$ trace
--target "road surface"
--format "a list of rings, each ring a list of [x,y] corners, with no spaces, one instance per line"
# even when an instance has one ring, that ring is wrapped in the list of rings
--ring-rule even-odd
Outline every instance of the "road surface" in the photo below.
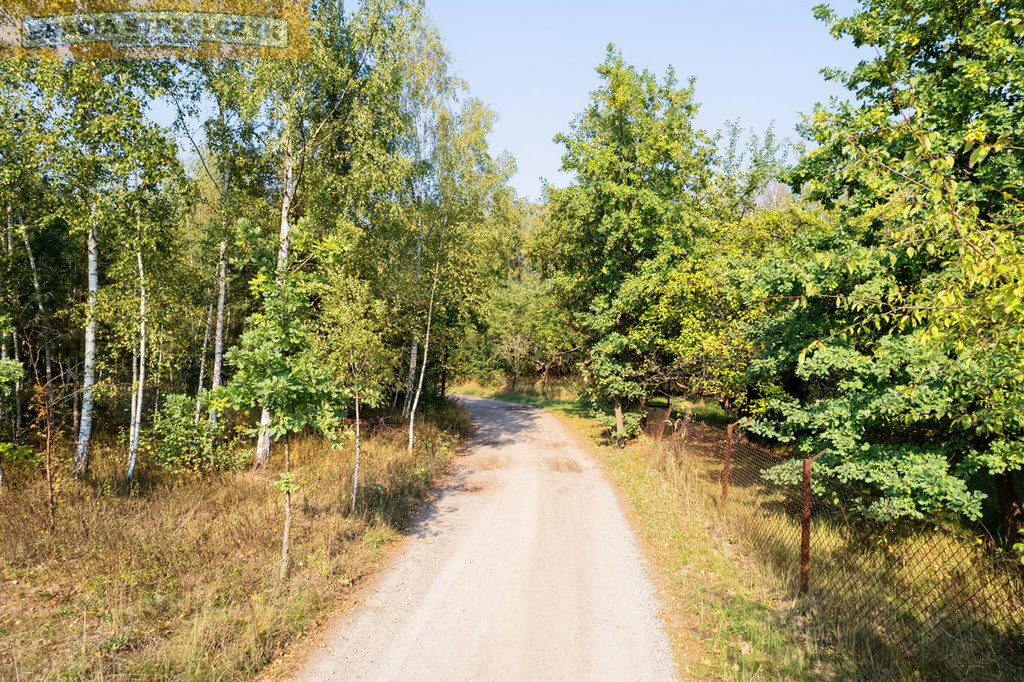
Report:
[[[411,527],[410,538],[394,561],[368,589],[361,603],[341,618],[323,636],[322,643],[300,669],[296,679],[304,681],[351,680],[667,680],[677,677],[667,637],[658,616],[653,587],[645,574],[638,545],[611,488],[596,464],[556,418],[540,410],[485,399],[464,397],[477,429],[468,453],[460,458],[453,479]]]

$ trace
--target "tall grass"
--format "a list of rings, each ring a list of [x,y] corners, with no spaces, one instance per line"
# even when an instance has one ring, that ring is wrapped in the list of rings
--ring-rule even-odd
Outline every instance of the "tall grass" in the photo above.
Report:
[[[744,551],[780,589],[793,596],[793,610],[802,614],[807,633],[816,641],[846,653],[849,677],[874,680],[907,679],[1020,679],[1021,643],[1012,644],[1019,635],[1014,628],[1024,614],[1019,569],[962,529],[938,524],[867,526],[862,518],[843,512],[843,507],[825,500],[816,501],[811,537],[811,588],[809,596],[797,599],[800,541],[799,501],[796,496],[764,483],[758,471],[771,465],[769,453],[754,454],[749,445],[738,448],[733,457],[733,479],[727,503],[721,500],[721,443],[699,438],[684,445],[659,448],[652,461],[700,514],[709,519],[731,540],[740,542]]]
[[[273,485],[280,456],[269,470],[185,476],[151,474],[128,492],[110,474],[119,469],[120,452],[98,447],[92,482],[79,483],[62,471],[58,492],[60,503],[54,532],[48,532],[44,484],[25,480],[0,492],[0,680],[238,680],[261,670],[279,648],[309,627],[375,566],[383,545],[396,536],[455,450],[459,436],[468,430],[468,415],[447,402],[429,407],[418,429],[416,450],[408,457],[402,429],[378,425],[364,442],[359,512],[350,514],[353,447],[334,450],[321,438],[305,437],[291,441],[292,467],[299,487],[294,497],[292,575],[284,584],[277,582],[283,498]]]

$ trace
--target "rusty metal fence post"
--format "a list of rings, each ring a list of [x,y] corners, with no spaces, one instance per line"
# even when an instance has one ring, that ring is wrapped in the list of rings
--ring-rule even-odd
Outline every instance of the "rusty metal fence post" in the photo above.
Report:
[[[726,440],[722,473],[722,487],[721,498],[723,502],[727,501],[729,492],[729,487],[731,471],[733,444],[733,438],[735,423],[732,423],[727,426],[726,433]]]
[[[827,451],[823,450],[815,456],[803,460],[802,497],[801,524],[800,571],[799,592],[804,595],[809,591],[810,568],[810,551],[812,508],[812,464]]]

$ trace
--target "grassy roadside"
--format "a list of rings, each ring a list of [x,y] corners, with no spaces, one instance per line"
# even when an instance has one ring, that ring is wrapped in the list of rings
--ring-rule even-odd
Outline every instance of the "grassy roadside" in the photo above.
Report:
[[[621,449],[600,444],[601,427],[575,400],[505,393],[473,385],[457,387],[456,392],[490,397],[545,408],[575,432],[603,464],[609,478],[618,486],[626,509],[658,584],[661,610],[680,670],[685,678],[732,680],[819,680],[852,677],[850,666],[836,652],[822,650],[803,632],[802,617],[782,586],[785,582],[748,557],[737,546],[715,531],[714,513],[696,496],[687,496],[685,474],[667,465],[655,443],[644,439]]]
[[[62,476],[57,524],[53,532],[46,530],[43,486],[29,484],[0,491],[0,517],[5,525],[0,551],[0,679],[7,680],[239,680],[257,673],[284,645],[310,628],[376,566],[385,546],[398,535],[410,512],[428,493],[469,424],[465,411],[447,404],[431,408],[419,431],[418,446],[411,459],[406,453],[403,430],[379,429],[365,440],[360,512],[351,513],[352,446],[333,451],[322,439],[301,439],[291,443],[293,470],[300,486],[293,500],[293,571],[285,585],[276,582],[282,519],[281,496],[271,483],[279,473],[242,471],[206,476],[157,476],[128,497],[101,483],[89,487]]]

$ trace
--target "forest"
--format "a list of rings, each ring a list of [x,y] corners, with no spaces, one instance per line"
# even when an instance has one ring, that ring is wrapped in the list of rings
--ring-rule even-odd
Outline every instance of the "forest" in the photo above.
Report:
[[[489,285],[513,257],[521,207],[506,184],[513,161],[487,150],[492,115],[448,70],[448,58],[433,27],[415,3],[368,3],[353,14],[330,2],[317,8],[310,59],[305,62],[12,62],[4,64],[4,202],[6,209],[4,387],[8,477],[38,464],[39,436],[73,444],[72,473],[87,479],[96,448],[121,447],[120,475],[131,482],[142,457],[146,469],[201,470],[266,465],[272,444],[306,428],[339,439],[358,402],[371,409],[403,399],[403,414],[414,414],[424,385],[432,394],[443,381],[449,352]],[[157,103],[176,112],[171,127],[158,125],[149,114]],[[45,449],[47,471],[63,467],[54,445]],[[251,458],[239,460],[243,439],[254,437]]]
[[[823,28],[870,54],[850,71],[824,70],[849,96],[808,107],[795,144],[772,130],[701,130],[696,80],[637,67],[610,44],[587,105],[557,138],[570,182],[530,204],[512,190],[515,161],[487,144],[495,115],[456,74],[440,32],[418,0],[312,2],[309,57],[301,60],[7,60],[0,62],[0,205],[5,214],[0,312],[0,512],[11,536],[1,564],[5,580],[53,580],[61,561],[101,540],[117,547],[116,516],[141,522],[161,504],[171,533],[182,510],[238,485],[257,490],[217,499],[224,510],[254,494],[267,529],[251,584],[309,571],[320,549],[289,537],[293,513],[306,523],[365,523],[358,533],[381,533],[380,518],[396,519],[427,492],[464,424],[445,395],[464,380],[538,390],[572,383],[613,444],[639,438],[649,405],[713,404],[765,443],[818,459],[818,495],[852,489],[850,510],[871,521],[932,520],[984,529],[1024,558],[1024,233],[1024,9],[1012,2],[862,0],[850,17],[816,7]],[[88,638],[77,606],[65,615],[85,644],[65,662],[83,678],[128,670],[155,679],[186,664],[170,653],[154,668],[125,668],[122,658],[174,633],[172,626],[141,626],[122,636],[117,616]],[[280,623],[233,659],[201,658],[226,676],[256,670],[301,627]],[[127,581],[126,601],[147,590],[186,593],[183,579],[168,587],[150,574]],[[800,480],[800,459],[794,457],[765,474],[782,485]],[[251,608],[242,596],[208,596],[208,608]],[[312,481],[329,471],[331,494],[319,502]],[[111,572],[144,567],[148,549]],[[210,538],[198,532],[180,551],[184,557]],[[15,631],[0,617],[0,639]],[[162,541],[140,534],[139,547]]]

